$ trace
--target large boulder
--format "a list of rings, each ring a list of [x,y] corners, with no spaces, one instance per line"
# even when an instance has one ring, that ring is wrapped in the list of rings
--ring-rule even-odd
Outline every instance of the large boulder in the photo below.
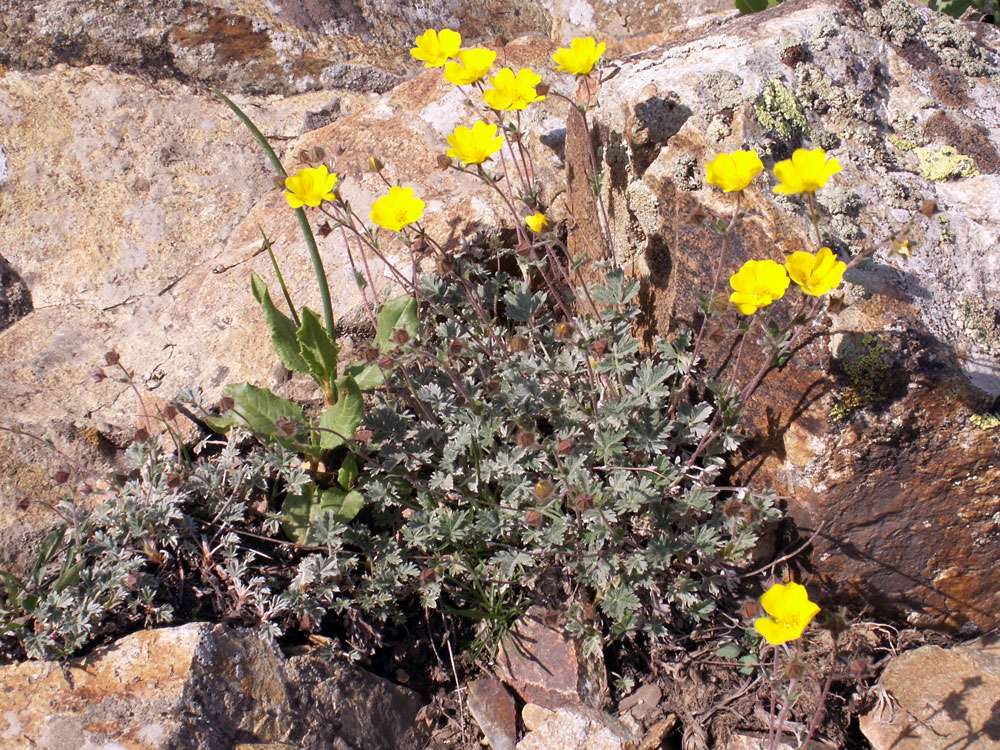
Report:
[[[732,10],[732,0],[644,0],[624,6],[607,0],[475,0],[396,2],[389,0],[347,0],[341,3],[318,0],[251,0],[235,3],[218,0],[75,0],[68,2],[45,0],[9,0],[0,21],[0,64],[19,70],[43,70],[61,62],[73,65],[109,64],[121,70],[221,87],[231,93],[290,94],[313,90],[387,91],[420,65],[407,54],[415,37],[429,28],[450,27],[477,44],[500,36],[510,39],[532,34],[564,43],[576,35],[595,35],[614,43],[673,28],[682,30],[686,23],[707,13]]]
[[[829,327],[818,327],[788,366],[770,376],[752,404],[745,425],[755,438],[735,468],[738,478],[782,493],[804,536],[816,530],[810,570],[842,597],[924,623],[995,625],[1000,607],[997,526],[1000,437],[987,413],[1000,393],[1000,202],[999,32],[992,26],[963,23],[901,0],[869,2],[789,0],[776,9],[726,22],[687,39],[624,58],[618,74],[600,90],[587,134],[581,117],[571,112],[567,142],[572,252],[597,258],[605,252],[595,224],[599,211],[588,190],[590,137],[597,134],[616,259],[641,279],[650,333],[665,334],[696,321],[693,288],[710,289],[722,239],[709,225],[732,212],[736,198],[704,183],[705,163],[720,152],[754,147],[769,169],[799,146],[824,146],[845,168],[816,196],[826,214],[823,240],[846,258],[873,244],[883,248],[847,276],[843,299],[829,310]],[[747,189],[742,206],[750,212],[730,237],[722,284],[749,258],[780,260],[801,245],[808,228],[800,201],[772,196],[773,177],[767,172]],[[893,239],[913,217],[910,262],[887,253]],[[936,201],[938,212],[929,220],[917,212],[924,200]],[[707,347],[710,364],[725,362],[728,349]],[[756,364],[746,347],[742,377]],[[697,212],[710,216],[702,225],[688,221]],[[724,321],[732,325],[738,316],[731,307]]]
[[[31,747],[53,750],[99,747],[127,747],[133,750],[225,750],[240,742],[320,750],[331,748],[398,750],[418,750],[426,741],[427,725],[416,718],[424,703],[417,694],[355,667],[300,654],[287,659],[274,645],[259,635],[203,623],[191,623],[183,626],[138,632],[80,658],[61,663],[34,661],[0,667],[0,694],[5,695],[5,711],[0,722],[0,750]]]

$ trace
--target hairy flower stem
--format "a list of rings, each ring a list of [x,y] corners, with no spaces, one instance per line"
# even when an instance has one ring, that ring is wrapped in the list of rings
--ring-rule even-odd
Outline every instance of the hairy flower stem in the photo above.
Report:
[[[702,346],[709,321],[712,316],[712,309],[727,251],[729,234],[741,216],[741,204],[743,193],[739,190],[735,208],[728,223],[722,233],[722,245],[720,249],[712,285],[707,302],[707,308],[704,312],[703,319],[699,328],[689,365],[683,376],[681,385],[677,391],[677,395],[684,393]],[[673,417],[677,403],[675,398],[671,405],[670,417]]]

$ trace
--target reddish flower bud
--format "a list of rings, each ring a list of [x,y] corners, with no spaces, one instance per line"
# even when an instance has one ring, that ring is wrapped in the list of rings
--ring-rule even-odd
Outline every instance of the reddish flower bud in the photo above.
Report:
[[[233,409],[235,404],[233,399],[229,397],[222,397],[219,402],[219,410],[224,413]]]
[[[120,356],[116,351],[112,350],[105,354],[105,361],[107,365],[111,366],[119,364],[120,360]]]
[[[91,378],[98,383],[102,382],[107,377],[106,374],[102,368],[96,368],[91,374]]]
[[[53,475],[53,479],[56,484],[60,485],[66,483],[70,477],[69,473],[63,470],[59,470]]]
[[[150,438],[149,432],[144,428],[140,428],[136,430],[133,440],[133,442],[143,443],[149,440]]]

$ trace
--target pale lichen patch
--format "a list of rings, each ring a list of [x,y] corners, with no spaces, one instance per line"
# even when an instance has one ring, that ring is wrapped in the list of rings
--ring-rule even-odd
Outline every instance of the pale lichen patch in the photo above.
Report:
[[[939,152],[927,148],[917,147],[913,149],[919,161],[919,174],[930,181],[940,182],[955,178],[970,177],[980,174],[972,157],[961,154],[954,148],[950,146],[943,146]]]

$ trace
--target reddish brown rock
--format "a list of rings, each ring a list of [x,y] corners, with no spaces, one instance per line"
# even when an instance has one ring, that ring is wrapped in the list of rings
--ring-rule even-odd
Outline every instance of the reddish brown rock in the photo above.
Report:
[[[1000,391],[1000,326],[995,316],[1000,286],[1000,206],[988,197],[1000,190],[996,155],[1000,150],[1000,115],[993,94],[1000,34],[994,28],[974,28],[897,0],[862,14],[851,1],[787,2],[771,11],[730,21],[622,61],[619,75],[602,87],[589,118],[603,148],[604,197],[617,261],[639,277],[649,340],[696,321],[693,287],[708,291],[723,242],[710,225],[731,215],[736,200],[704,182],[705,164],[720,152],[753,147],[767,168],[745,191],[742,207],[749,212],[729,238],[719,291],[728,295],[728,279],[747,259],[777,259],[801,247],[807,228],[799,203],[773,197],[771,167],[798,147],[824,146],[845,168],[816,194],[824,212],[823,241],[847,256],[871,245],[884,246],[914,216],[909,263],[882,250],[846,276],[843,298],[787,366],[767,378],[745,416],[752,439],[736,462],[737,478],[787,496],[787,506],[804,536],[819,528],[809,568],[830,585],[823,600],[840,599],[925,624],[996,626],[1000,609],[1000,540],[993,517],[1000,509],[1000,431],[980,428]],[[607,253],[596,225],[598,207],[586,185],[590,158],[582,118],[570,113],[567,142],[572,252],[597,259]],[[979,172],[942,170],[925,159],[959,143]],[[729,343],[705,348],[709,371],[732,358]],[[760,362],[748,345],[741,360],[744,379]],[[917,214],[922,201],[934,200],[940,212],[929,219]],[[933,95],[946,79],[954,95],[947,102]],[[731,307],[722,320],[731,327],[738,319]],[[958,54],[945,40],[965,39]]]
[[[492,678],[483,678],[468,683],[467,701],[469,709],[493,750],[513,750],[517,739],[517,713],[513,697],[500,680]]]
[[[496,664],[497,676],[516,690],[524,701],[553,710],[565,705],[584,704],[596,708],[602,704],[607,692],[607,679],[601,654],[591,655],[585,654],[581,646],[560,627],[560,614],[537,606],[531,608],[517,623],[503,643]]]

